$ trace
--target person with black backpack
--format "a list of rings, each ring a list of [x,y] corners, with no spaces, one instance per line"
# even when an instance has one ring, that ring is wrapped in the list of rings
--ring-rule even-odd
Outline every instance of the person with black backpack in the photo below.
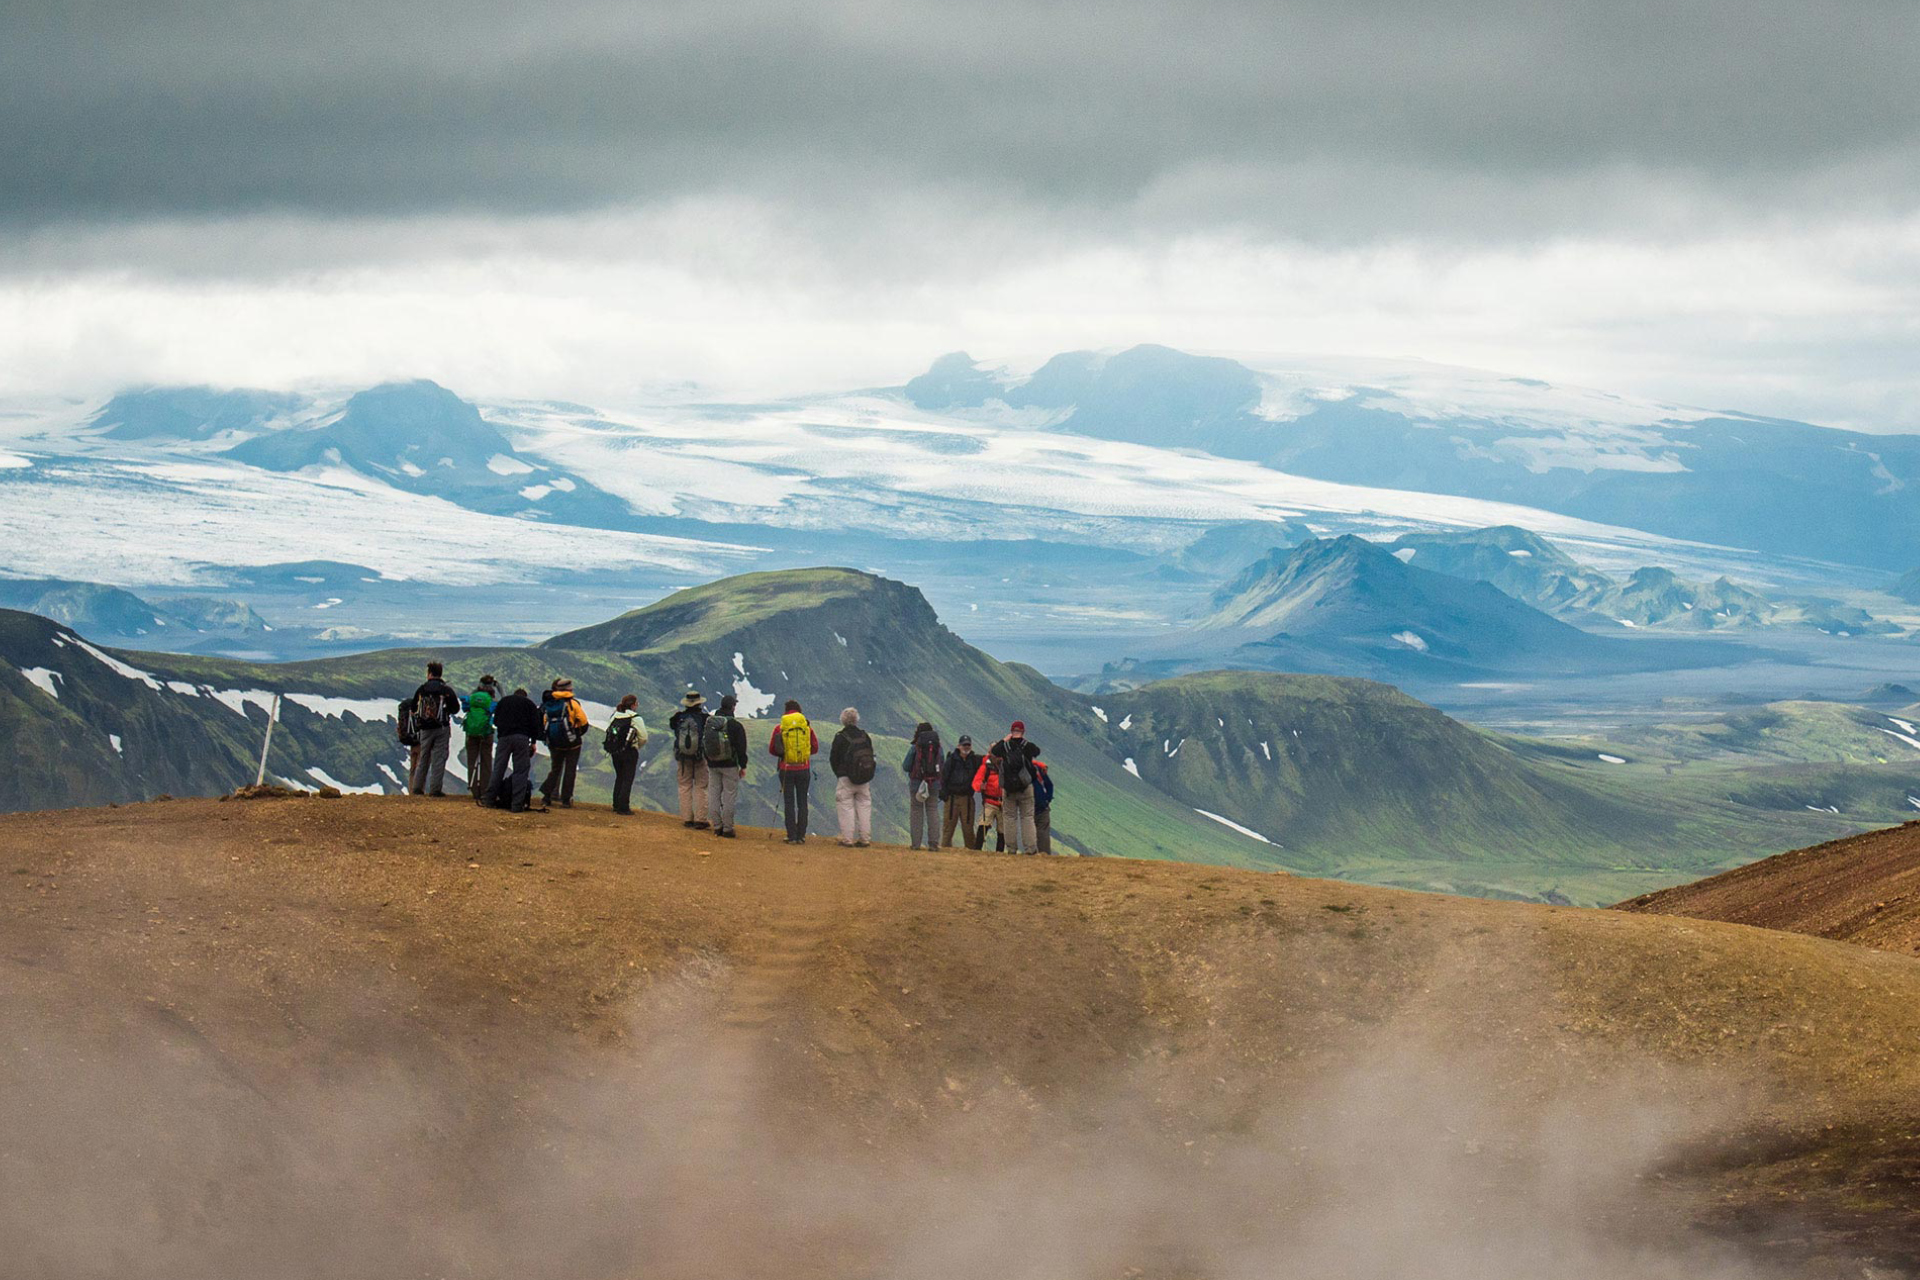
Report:
[[[531,789],[530,777],[535,740],[544,730],[540,707],[534,703],[524,688],[516,688],[511,694],[499,700],[493,712],[497,741],[490,791],[483,796],[481,803],[520,814],[528,809]]]
[[[460,698],[455,689],[442,678],[443,666],[439,661],[427,663],[427,679],[413,694],[413,728],[418,740],[418,753],[414,760],[409,780],[409,789],[413,795],[443,796],[452,722],[460,710]]]
[[[1001,827],[1009,854],[1038,853],[1034,762],[1040,754],[1039,748],[1025,737],[1025,724],[1015,720],[1006,737],[991,748],[990,754],[1000,765],[999,773],[1002,796]]]
[[[685,828],[705,830],[711,826],[707,818],[708,807],[709,769],[704,754],[704,734],[709,715],[705,708],[704,695],[690,689],[684,696],[682,707],[669,718],[674,757],[678,768],[679,809]]]
[[[703,730],[703,758],[707,768],[708,821],[717,837],[735,838],[734,820],[738,793],[747,765],[747,740],[744,727],[736,717],[737,699],[732,694],[722,697],[717,713],[707,718]]]
[[[621,815],[631,815],[631,792],[637,772],[640,753],[649,740],[645,724],[637,710],[638,696],[629,692],[620,700],[604,731],[603,746],[609,755],[614,771],[612,798],[613,813]]]
[[[961,735],[956,747],[945,760],[940,788],[945,807],[940,844],[951,849],[957,830],[961,845],[970,849],[980,849],[982,841],[977,837],[973,815],[975,794],[973,782],[982,759],[974,752],[971,736]]]
[[[830,751],[830,768],[836,779],[836,802],[840,831],[840,845],[847,847],[869,847],[871,832],[871,783],[877,771],[877,763],[871,738],[858,724],[859,716],[857,709],[848,707],[841,714],[842,728],[833,741]]]
[[[549,771],[540,788],[543,805],[550,806],[556,802],[563,808],[571,808],[578,766],[585,734],[590,726],[584,709],[572,692],[572,680],[565,678],[555,680],[541,704],[545,740],[550,758]]]
[[[907,776],[909,789],[910,839],[911,848],[937,850],[941,847],[940,816],[942,801],[944,765],[941,740],[931,724],[923,721],[918,726],[902,767]]]

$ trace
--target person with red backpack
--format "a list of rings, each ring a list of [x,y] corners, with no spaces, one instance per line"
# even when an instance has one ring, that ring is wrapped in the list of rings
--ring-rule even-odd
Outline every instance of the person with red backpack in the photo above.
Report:
[[[801,844],[805,842],[808,824],[808,796],[811,778],[811,761],[819,746],[817,737],[797,700],[788,699],[784,707],[784,713],[774,729],[769,744],[769,753],[778,759],[777,771],[780,779],[788,844]]]
[[[835,738],[830,751],[830,767],[836,779],[836,805],[842,846],[863,848],[870,846],[872,797],[871,784],[878,769],[871,737],[860,727],[858,710],[849,706],[841,714],[842,728]]]
[[[408,789],[414,795],[443,796],[452,722],[461,709],[461,701],[455,689],[443,679],[443,665],[436,660],[427,664],[427,679],[414,693],[413,727],[418,743],[418,752],[412,763]]]
[[[907,776],[909,788],[910,840],[911,848],[917,850],[923,847],[937,851],[941,846],[940,819],[944,765],[941,740],[931,724],[923,721],[918,726],[902,767]]]

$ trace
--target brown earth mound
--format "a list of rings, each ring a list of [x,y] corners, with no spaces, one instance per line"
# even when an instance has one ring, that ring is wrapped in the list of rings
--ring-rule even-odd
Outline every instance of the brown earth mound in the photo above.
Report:
[[[1700,881],[1620,903],[1620,910],[1730,922],[1806,934],[1907,954],[1920,953],[1920,821],[1786,853]]]
[[[655,815],[618,819],[602,808],[513,817],[452,800],[348,798],[335,801],[197,802],[0,817],[0,1231],[4,1276],[1104,1277],[1133,1276],[1714,1277],[1905,1272],[1920,1256],[1920,961],[1803,937],[1665,917],[1463,900],[1189,865],[785,845],[765,831],[722,842]]]

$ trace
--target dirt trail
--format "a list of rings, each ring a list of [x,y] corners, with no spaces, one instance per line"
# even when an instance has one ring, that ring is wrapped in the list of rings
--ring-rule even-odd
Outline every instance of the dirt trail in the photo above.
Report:
[[[699,1275],[868,1273],[887,1250],[971,1259],[949,1274],[1013,1274],[1007,1242],[1061,1236],[1051,1275],[1093,1275],[1070,1260],[1112,1254],[1109,1273],[1230,1275],[1212,1249],[1229,1237],[1331,1276],[1338,1267],[1263,1236],[1325,1195],[1427,1226],[1409,1255],[1485,1216],[1487,1185],[1522,1188],[1509,1241],[1617,1193],[1636,1237],[1659,1238],[1679,1221],[1768,1240],[1784,1256],[1920,1267],[1920,961],[1805,937],[1657,916],[1463,900],[1201,866],[787,845],[765,830],[720,842],[652,814],[623,820],[596,808],[516,818],[453,801],[351,799],[172,803],[0,818],[0,1000],[15,1034],[0,1047],[0,1094],[31,1103],[0,1110],[0,1164],[25,1150],[52,1181],[30,1221],[0,1220],[42,1277],[128,1273],[119,1247],[149,1276],[308,1274],[288,1259],[325,1257],[329,1275]],[[1543,1200],[1565,1164],[1611,1179],[1607,1193]],[[1130,1235],[1151,1227],[1175,1266],[1148,1268]]]

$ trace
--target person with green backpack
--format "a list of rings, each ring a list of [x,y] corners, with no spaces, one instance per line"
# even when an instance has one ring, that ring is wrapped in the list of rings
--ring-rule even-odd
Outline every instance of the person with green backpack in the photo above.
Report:
[[[736,717],[737,698],[729,695],[722,698],[717,713],[708,717],[703,730],[703,755],[707,770],[708,821],[717,837],[735,838],[734,820],[738,793],[747,765],[747,741],[744,727]]]
[[[637,772],[640,753],[649,740],[646,726],[637,709],[639,699],[634,693],[622,696],[604,731],[603,746],[609,755],[614,771],[612,802],[613,813],[621,815],[631,815],[631,792]]]
[[[709,769],[704,754],[704,729],[709,718],[703,694],[690,690],[684,695],[682,707],[669,718],[678,777],[679,809],[685,828],[708,830],[709,786]]]
[[[462,721],[465,744],[469,792],[477,800],[490,790],[492,754],[495,734],[493,720],[494,706],[499,697],[498,685],[491,674],[483,675],[468,700]]]
[[[830,751],[830,767],[836,779],[836,803],[841,845],[845,847],[869,847],[871,832],[871,784],[878,768],[872,739],[858,724],[858,709],[848,707],[841,714],[842,728],[835,738]]]

